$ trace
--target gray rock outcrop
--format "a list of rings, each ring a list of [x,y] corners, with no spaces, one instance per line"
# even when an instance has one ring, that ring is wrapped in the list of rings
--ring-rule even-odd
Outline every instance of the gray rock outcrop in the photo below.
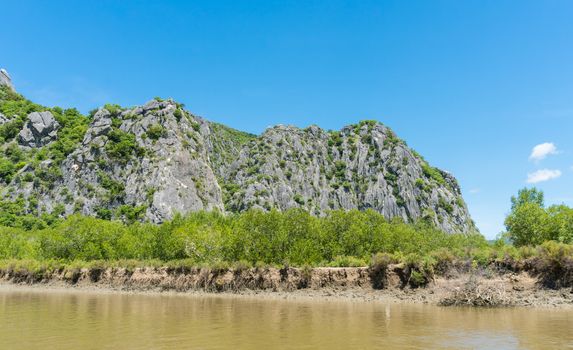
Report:
[[[1,126],[8,122],[9,120],[9,119],[5,117],[1,112],[0,114],[0,126]]]
[[[0,86],[2,85],[7,86],[12,90],[14,91],[14,87],[10,76],[6,70],[2,68],[1,70],[0,68]]]
[[[172,101],[157,101],[153,100],[144,106],[113,113],[103,108],[96,113],[80,147],[65,160],[62,167],[63,180],[59,187],[69,190],[75,200],[66,207],[71,211],[79,204],[84,215],[96,215],[103,210],[108,210],[127,205],[144,207],[145,212],[144,217],[153,222],[161,222],[172,217],[177,213],[204,210],[216,210],[223,211],[222,195],[216,178],[210,167],[203,139],[195,126],[205,122],[183,111]],[[117,147],[123,147],[122,143],[131,147],[128,153],[117,154]],[[174,114],[181,115],[179,119]]]
[[[28,120],[24,127],[20,132],[18,136],[19,144],[25,147],[36,148],[44,146],[56,139],[59,125],[50,111],[45,111],[43,112],[33,112],[28,115]]]
[[[241,212],[252,208],[262,210],[300,208],[318,216],[325,215],[331,210],[373,210],[382,214],[389,220],[399,218],[406,222],[426,221],[447,232],[472,232],[475,227],[461,194],[457,181],[451,174],[433,167],[395,135],[391,129],[379,122],[367,121],[345,127],[339,131],[326,131],[316,126],[302,128],[280,125],[269,128],[259,136],[246,133],[215,123],[209,122],[184,110],[183,106],[171,100],[154,99],[142,106],[128,109],[107,105],[96,111],[90,119],[82,117],[83,124],[74,126],[65,116],[66,111],[53,110],[62,122],[61,127],[50,111],[30,113],[17,138],[23,153],[33,156],[38,148],[48,145],[59,136],[63,138],[57,154],[39,162],[25,164],[3,184],[2,195],[6,198],[27,200],[27,211],[36,215],[57,211],[61,215],[80,214],[127,220],[147,220],[157,223],[173,218],[176,214],[197,211]],[[0,115],[0,124],[7,118]]]
[[[267,129],[260,137],[244,146],[235,161],[222,171],[226,183],[232,184],[226,196],[226,209],[233,211],[242,211],[252,207],[268,210],[272,208],[283,210],[296,207],[302,208],[316,215],[323,215],[329,210],[371,209],[381,213],[388,219],[398,217],[407,222],[425,220],[448,232],[467,232],[475,228],[461,196],[460,189],[454,177],[448,173],[432,167],[416,153],[411,150],[388,127],[376,122],[363,122],[357,125],[345,127],[339,132],[327,132],[315,126],[302,129],[290,126],[278,126]]]

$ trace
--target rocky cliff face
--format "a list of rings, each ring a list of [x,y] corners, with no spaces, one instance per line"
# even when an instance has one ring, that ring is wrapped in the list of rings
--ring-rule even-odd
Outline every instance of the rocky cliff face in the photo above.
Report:
[[[278,126],[268,129],[260,136],[251,135],[196,117],[172,100],[153,100],[142,106],[128,109],[107,105],[94,112],[89,119],[72,110],[50,109],[35,105],[3,87],[0,96],[0,137],[2,154],[0,162],[9,161],[16,164],[11,171],[0,173],[4,207],[19,202],[25,214],[44,215],[68,215],[75,212],[107,218],[142,219],[159,222],[172,218],[174,214],[202,210],[237,212],[252,208],[285,210],[298,207],[320,216],[333,209],[374,209],[390,219],[398,217],[408,222],[426,220],[448,232],[468,232],[475,229],[454,176],[432,167],[385,126],[377,122],[368,121],[346,127],[336,132],[327,132],[316,126],[301,129],[290,126]],[[14,110],[14,101],[24,107]]]
[[[22,184],[12,180],[13,197],[34,195],[43,211],[51,212],[59,205],[64,214],[79,212],[86,215],[96,215],[108,218],[137,215],[157,223],[173,217],[176,212],[182,213],[203,210],[224,210],[221,191],[210,165],[201,128],[207,128],[207,123],[185,112],[174,102],[152,100],[143,106],[124,110],[115,106],[99,109],[94,115],[81,142],[59,165],[59,176],[50,183],[48,190],[32,183]],[[48,160],[40,163],[36,168],[24,168],[18,175],[23,178],[28,173],[35,175],[38,167],[47,171],[57,165]],[[28,127],[37,113],[30,113]],[[43,124],[38,128],[48,128]]]
[[[316,126],[301,129],[290,126],[278,126],[268,129],[258,138],[241,149],[236,161],[226,166],[224,173],[226,196],[226,208],[233,211],[240,211],[252,207],[265,209],[276,208],[283,210],[295,207],[303,208],[317,215],[322,215],[329,210],[338,209],[350,210],[355,209],[361,210],[372,209],[381,213],[387,218],[399,217],[408,222],[425,219],[449,232],[461,231],[466,232],[473,228],[457,182],[450,174],[431,167],[418,154],[411,150],[386,126],[374,121],[365,121],[356,125],[348,126],[337,132],[327,132]]]
[[[0,69],[0,86],[7,86],[10,90],[14,91],[14,87],[10,76],[6,70],[4,69]]]

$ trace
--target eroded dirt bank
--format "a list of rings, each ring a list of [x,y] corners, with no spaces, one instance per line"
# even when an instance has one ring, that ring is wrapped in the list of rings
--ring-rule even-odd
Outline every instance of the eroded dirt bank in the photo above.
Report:
[[[0,284],[25,285],[40,288],[68,288],[109,291],[139,292],[215,293],[265,297],[298,298],[345,299],[367,301],[400,302],[412,302],[442,305],[483,306],[523,306],[573,308],[573,291],[571,287],[555,289],[545,287],[540,279],[525,272],[516,273],[510,272],[495,273],[487,270],[451,271],[445,276],[434,277],[422,286],[413,287],[411,281],[405,276],[402,265],[390,265],[383,272],[364,267],[334,268],[257,268],[220,270],[208,268],[102,268],[64,269],[48,272],[33,272],[23,269],[0,269]]]

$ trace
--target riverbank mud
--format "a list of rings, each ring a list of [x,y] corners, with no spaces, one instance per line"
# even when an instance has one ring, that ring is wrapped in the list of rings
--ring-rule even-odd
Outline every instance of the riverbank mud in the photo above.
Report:
[[[495,272],[488,270],[449,271],[446,275],[434,277],[422,285],[413,284],[406,275],[401,264],[387,266],[382,272],[369,267],[319,268],[255,268],[233,269],[152,267],[122,268],[63,268],[50,271],[31,271],[21,268],[7,268],[0,270],[0,284],[15,286],[30,286],[34,288],[58,288],[136,293],[161,293],[216,294],[295,299],[301,298],[368,301],[420,303],[447,306],[471,306],[484,307],[517,306],[573,308],[573,291],[571,287],[551,289],[545,286],[542,279],[527,272]]]

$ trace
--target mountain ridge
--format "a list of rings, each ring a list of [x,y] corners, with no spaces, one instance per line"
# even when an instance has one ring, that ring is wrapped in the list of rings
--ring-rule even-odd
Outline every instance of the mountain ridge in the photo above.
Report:
[[[202,210],[218,210],[224,212],[239,212],[255,208],[263,210],[301,208],[315,215],[323,215],[330,210],[376,210],[390,220],[397,217],[407,222],[426,221],[447,232],[468,232],[476,230],[462,197],[458,183],[451,174],[430,166],[419,154],[408,147],[390,128],[376,121],[365,121],[344,127],[339,131],[326,131],[315,125],[303,128],[285,125],[278,125],[268,128],[260,135],[253,135],[195,116],[174,100],[154,99],[141,106],[126,109],[116,105],[105,105],[86,117],[72,109],[48,108],[36,105],[14,92],[12,85],[4,84],[0,98],[0,128],[2,164],[9,160],[14,163],[12,170],[0,171],[4,208],[17,201],[23,207],[20,213],[40,217],[44,215],[65,216],[75,212],[109,219],[165,221],[180,213]]]

